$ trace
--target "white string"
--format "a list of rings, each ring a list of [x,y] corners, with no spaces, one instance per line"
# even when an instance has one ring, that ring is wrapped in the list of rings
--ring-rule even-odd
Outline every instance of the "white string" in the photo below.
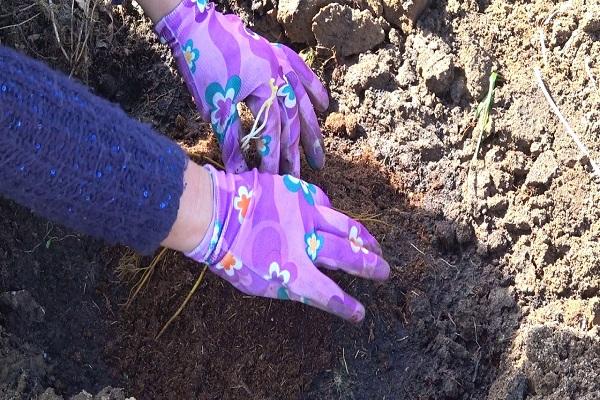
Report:
[[[249,134],[245,136],[241,139],[241,148],[244,152],[248,151],[249,147],[251,141],[259,138],[262,132],[266,127],[268,120],[270,110],[272,105],[276,98],[278,89],[275,83],[275,79],[271,78],[269,82],[269,85],[271,89],[271,93],[269,98],[263,103],[256,116],[251,130]]]
[[[591,156],[591,155],[587,147],[580,139],[561,112],[549,93],[543,81],[541,72],[538,68],[534,68],[534,74],[537,79],[538,84],[544,95],[551,109],[557,116],[567,132],[571,137],[581,152],[583,154],[587,157],[597,177],[600,178],[600,167]]]

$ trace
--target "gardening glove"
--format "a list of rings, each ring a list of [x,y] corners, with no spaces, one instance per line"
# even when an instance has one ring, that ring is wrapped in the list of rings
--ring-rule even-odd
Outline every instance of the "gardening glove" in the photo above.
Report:
[[[288,173],[299,177],[300,169],[299,141],[301,141],[310,166],[317,169],[324,166],[324,156],[321,131],[313,106],[322,111],[327,110],[329,99],[325,89],[317,77],[295,52],[281,44],[273,44],[246,28],[240,18],[234,15],[225,15],[216,11],[213,4],[203,0],[183,0],[173,11],[156,24],[155,28],[162,41],[169,44],[199,111],[203,119],[210,122],[220,144],[226,171],[237,173],[248,170],[243,153],[248,150],[252,140],[256,140],[261,159],[260,171],[274,173]],[[244,135],[236,105],[243,101],[250,108],[255,120],[251,132]]]
[[[359,322],[364,318],[365,308],[355,299],[347,294],[330,279],[319,271],[318,267],[334,270],[342,270],[353,275],[376,280],[388,279],[390,269],[375,238],[358,222],[333,209],[326,195],[317,187],[289,175],[284,176],[259,173],[256,169],[237,175],[218,171],[206,165],[213,181],[214,215],[209,232],[197,248],[186,255],[199,263],[207,263],[212,271],[246,294],[297,301],[322,309],[352,322]]]

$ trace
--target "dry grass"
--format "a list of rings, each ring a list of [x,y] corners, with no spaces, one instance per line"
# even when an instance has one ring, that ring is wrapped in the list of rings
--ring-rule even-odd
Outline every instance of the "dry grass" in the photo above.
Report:
[[[58,46],[66,62],[70,69],[70,75],[79,75],[86,80],[90,62],[90,50],[89,45],[94,32],[94,28],[98,21],[97,10],[98,5],[104,0],[71,0],[71,2],[57,2],[54,0],[37,0],[37,4],[41,9],[42,13],[48,18],[52,25],[52,29]]]
[[[180,306],[177,310],[172,316],[165,324],[155,338],[157,340],[159,339],[172,323],[181,313],[187,305],[195,293],[202,282],[206,272],[209,266],[204,266],[198,278],[193,286]]]
[[[138,281],[131,287],[127,301],[124,303],[125,307],[129,307],[138,295],[149,283],[160,261],[166,261],[168,249],[164,247],[153,259],[149,265],[145,267],[141,267],[141,257],[131,249],[127,250],[120,259],[117,268],[117,275],[121,281],[129,283],[136,280]],[[181,314],[201,284],[209,267],[205,265],[194,284],[179,307],[169,319],[155,337],[156,341],[160,338],[177,317]]]
[[[128,298],[124,305],[128,307],[131,305],[137,296],[146,286],[153,275],[158,264],[165,256],[168,250],[167,248],[163,248],[147,267],[140,267],[140,256],[128,252],[119,260],[119,264],[117,268],[117,273],[121,280],[125,282],[130,282],[137,279],[137,281],[130,290]]]

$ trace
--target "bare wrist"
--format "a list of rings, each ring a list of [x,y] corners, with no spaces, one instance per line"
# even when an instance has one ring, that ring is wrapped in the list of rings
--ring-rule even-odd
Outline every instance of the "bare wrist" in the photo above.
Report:
[[[207,170],[201,166],[190,161],[184,173],[184,189],[180,201],[177,217],[168,236],[161,244],[166,247],[186,253],[195,249],[205,236],[213,216],[213,187],[212,180]]]
[[[181,0],[137,0],[138,3],[142,8],[147,16],[155,23],[156,23],[173,10],[180,4]]]

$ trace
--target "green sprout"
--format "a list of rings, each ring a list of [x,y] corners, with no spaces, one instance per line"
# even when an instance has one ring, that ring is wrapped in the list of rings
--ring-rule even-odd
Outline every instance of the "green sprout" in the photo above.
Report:
[[[301,50],[299,54],[300,56],[307,65],[312,68],[317,60],[317,56],[315,48],[311,47]]]
[[[477,118],[477,124],[474,131],[479,133],[477,143],[472,161],[473,163],[477,159],[481,144],[483,139],[491,134],[493,124],[491,116],[491,112],[494,104],[495,91],[496,87],[496,83],[499,76],[497,72],[493,71],[489,78],[489,87],[488,92],[484,100],[478,105],[474,116]]]

